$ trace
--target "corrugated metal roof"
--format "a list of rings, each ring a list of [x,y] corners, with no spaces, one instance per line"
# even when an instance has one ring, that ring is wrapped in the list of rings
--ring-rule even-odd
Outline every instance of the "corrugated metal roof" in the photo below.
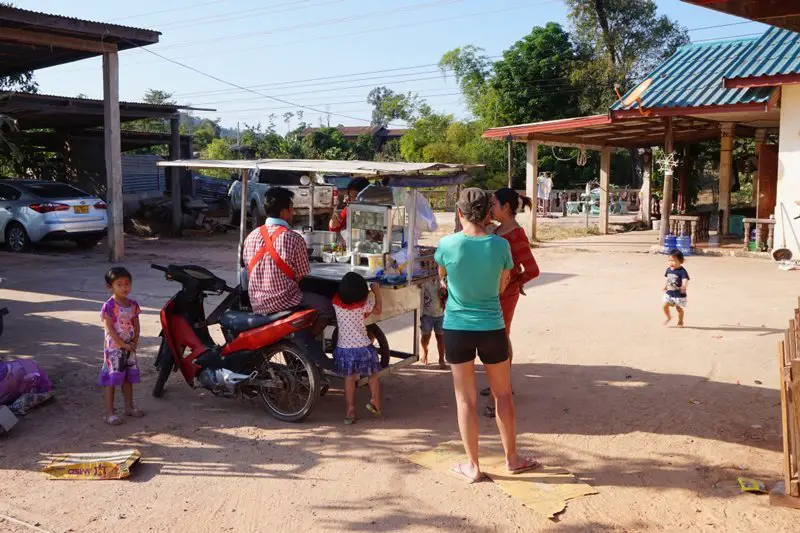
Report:
[[[771,87],[755,88],[727,89],[723,87],[723,75],[747,57],[755,42],[755,37],[706,43],[698,43],[682,46],[665,62],[648,76],[653,79],[652,85],[641,95],[643,108],[704,107],[754,103],[766,103],[771,93]],[[612,112],[623,109],[619,101],[611,107]],[[638,108],[637,103],[630,108]]]
[[[3,15],[11,20],[15,15],[33,17],[42,17],[50,20],[45,20],[45,23],[53,21],[61,21],[76,24],[89,24],[101,26],[111,33],[114,30],[131,30],[143,32],[151,32],[160,36],[161,32],[144,28],[129,26],[73,17],[63,15],[59,15],[32,10],[24,9],[8,5],[0,6]]]
[[[748,53],[741,61],[734,65],[722,76],[727,79],[734,78],[745,78],[792,74],[800,73],[800,34],[786,29],[772,27],[765,32],[749,49]]]

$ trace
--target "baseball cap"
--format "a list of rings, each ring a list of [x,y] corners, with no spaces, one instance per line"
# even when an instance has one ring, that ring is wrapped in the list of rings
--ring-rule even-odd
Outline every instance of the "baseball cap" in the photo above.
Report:
[[[465,188],[461,193],[457,202],[458,208],[466,219],[471,222],[481,222],[485,219],[488,212],[489,204],[489,197],[482,189],[476,188]]]

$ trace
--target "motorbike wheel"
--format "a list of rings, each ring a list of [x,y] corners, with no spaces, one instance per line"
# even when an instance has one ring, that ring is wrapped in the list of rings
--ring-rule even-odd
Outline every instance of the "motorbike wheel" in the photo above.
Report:
[[[261,353],[261,360],[255,363],[259,374],[257,378],[266,380],[278,379],[284,387],[279,390],[262,387],[258,392],[265,406],[274,418],[287,422],[299,422],[305,419],[313,410],[321,392],[322,380],[319,369],[302,349],[290,342],[283,342],[265,349]]]
[[[165,338],[162,338],[161,344],[159,350],[156,360],[156,366],[158,370],[158,376],[153,389],[152,394],[155,398],[159,398],[163,397],[165,385],[169,378],[174,368],[174,361],[169,347]]]
[[[390,363],[390,349],[388,341],[384,333],[377,324],[371,324],[366,327],[367,331],[373,335],[378,344],[377,348],[381,368],[387,368]],[[334,330],[331,336],[331,345],[334,349],[338,340],[338,327],[334,329]]]

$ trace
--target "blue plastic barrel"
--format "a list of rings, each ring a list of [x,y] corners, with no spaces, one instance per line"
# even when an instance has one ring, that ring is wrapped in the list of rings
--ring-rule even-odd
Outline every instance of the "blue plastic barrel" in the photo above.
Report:
[[[677,248],[682,252],[684,256],[691,255],[692,251],[691,248],[691,240],[690,236],[681,236],[676,239]]]
[[[664,242],[664,247],[663,254],[669,254],[673,250],[677,248],[677,237],[673,235],[666,235]]]

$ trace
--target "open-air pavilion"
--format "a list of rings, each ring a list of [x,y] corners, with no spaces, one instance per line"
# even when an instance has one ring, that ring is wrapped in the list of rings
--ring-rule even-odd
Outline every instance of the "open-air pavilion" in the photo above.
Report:
[[[92,57],[102,57],[103,102],[87,105],[84,115],[95,125],[103,127],[105,174],[107,182],[107,202],[109,206],[109,259],[118,262],[124,257],[123,229],[122,220],[121,113],[147,113],[142,109],[135,110],[130,106],[119,106],[119,51],[158,43],[160,32],[29,11],[10,7],[0,7],[0,76],[15,75],[33,70],[65,64]],[[0,110],[15,119],[15,101],[27,109],[25,119],[42,127],[53,128],[53,122],[75,113],[78,101],[45,96],[29,97],[14,94],[0,95]],[[179,151],[178,123],[175,115],[171,139],[176,159]],[[31,98],[38,98],[40,113],[36,116]],[[179,179],[176,172],[172,179],[174,187]]]
[[[717,209],[705,215],[671,217],[673,202],[672,180],[665,180],[661,209],[662,245],[665,231],[676,228],[691,234],[693,243],[707,237],[709,220],[717,219],[721,233],[727,234],[732,182],[732,150],[734,137],[755,138],[758,157],[758,182],[761,186],[757,206],[762,231],[769,240],[773,222],[768,219],[775,209],[775,183],[777,179],[777,150],[767,144],[770,133],[777,133],[780,122],[780,92],[771,87],[725,87],[722,82],[725,74],[739,65],[751,54],[761,52],[764,40],[793,39],[798,34],[778,29],[768,31],[763,37],[686,45],[650,74],[640,86],[631,90],[605,114],[494,128],[484,133],[485,138],[527,143],[527,161],[526,184],[527,194],[534,196],[538,170],[538,145],[545,145],[584,148],[601,152],[600,190],[609,191],[612,150],[643,148],[646,155],[654,146],[662,146],[666,154],[673,153],[680,144],[713,140],[720,140],[719,199]],[[646,164],[643,172],[642,213],[647,223],[650,211],[650,165]],[[608,233],[608,194],[601,194],[599,229],[602,234]],[[536,222],[532,215],[528,229],[535,240]]]

